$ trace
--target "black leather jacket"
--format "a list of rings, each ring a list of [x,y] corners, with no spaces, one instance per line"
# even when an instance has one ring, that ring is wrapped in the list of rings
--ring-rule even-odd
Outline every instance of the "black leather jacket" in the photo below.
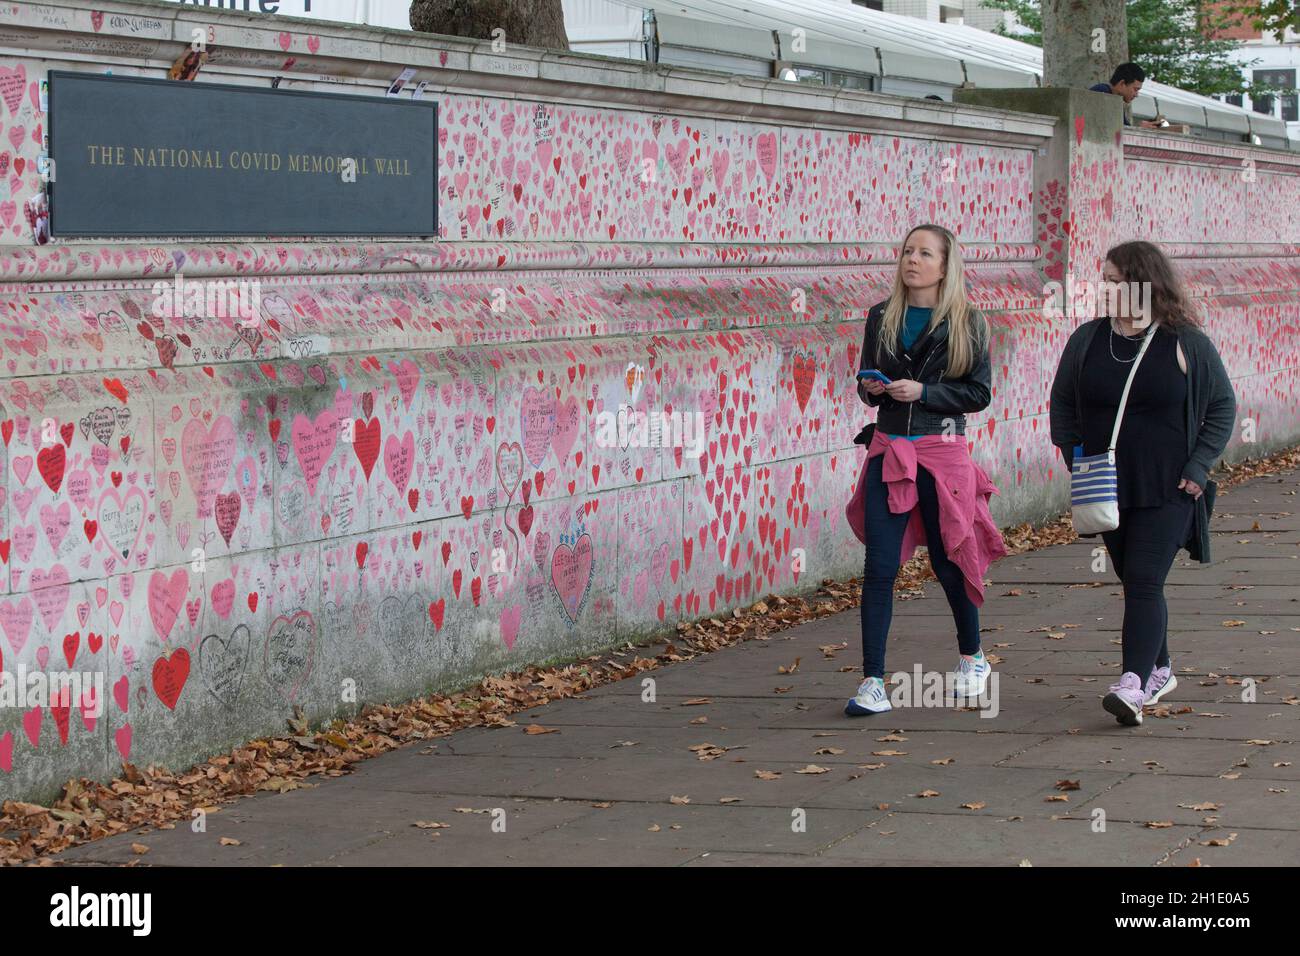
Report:
[[[988,342],[977,351],[975,367],[960,379],[943,379],[943,373],[948,361],[949,322],[946,318],[935,329],[923,333],[910,350],[904,350],[901,340],[896,343],[894,357],[882,350],[876,355],[880,328],[886,303],[882,302],[870,308],[866,322],[859,369],[878,369],[893,380],[910,379],[925,385],[924,397],[913,402],[899,402],[885,394],[870,396],[859,380],[858,394],[869,406],[878,406],[877,426],[886,434],[900,435],[965,434],[965,414],[986,409],[991,402],[991,365]]]

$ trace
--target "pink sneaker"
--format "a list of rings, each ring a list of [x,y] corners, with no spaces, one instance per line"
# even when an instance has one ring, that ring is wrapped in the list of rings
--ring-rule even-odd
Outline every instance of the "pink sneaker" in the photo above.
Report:
[[[1155,668],[1147,681],[1145,687],[1145,704],[1150,705],[1155,704],[1159,699],[1175,689],[1178,685],[1177,677],[1172,674],[1170,666]]]
[[[1117,683],[1110,687],[1110,691],[1103,701],[1104,709],[1115,716],[1118,722],[1126,726],[1137,726],[1142,723],[1143,709],[1146,695],[1140,678],[1135,673],[1125,672]]]

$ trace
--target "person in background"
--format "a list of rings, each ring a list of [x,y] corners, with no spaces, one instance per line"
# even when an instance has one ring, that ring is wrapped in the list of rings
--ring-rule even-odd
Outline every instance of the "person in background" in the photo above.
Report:
[[[946,228],[930,224],[913,227],[904,240],[890,297],[868,310],[859,365],[880,377],[858,377],[859,398],[879,411],[876,426],[868,426],[868,454],[846,514],[857,537],[866,545],[861,611],[864,679],[844,710],[849,717],[890,711],[884,684],[886,643],[892,617],[893,589],[900,567],[919,544],[927,544],[930,562],[948,600],[956,628],[960,657],[949,678],[955,697],[970,698],[983,695],[992,667],[981,650],[978,608],[983,602],[984,574],[991,562],[1007,553],[1001,535],[989,514],[988,499],[997,489],[970,456],[965,433],[965,415],[986,409],[991,401],[990,326],[967,298],[962,256],[956,236]]]
[[[1141,725],[1144,705],[1154,703],[1177,687],[1167,641],[1168,611],[1163,587],[1177,552],[1184,547],[1195,561],[1210,562],[1209,505],[1205,495],[1209,473],[1232,435],[1237,405],[1233,388],[1215,345],[1205,333],[1167,257],[1152,243],[1134,240],[1114,247],[1108,251],[1103,273],[1106,282],[1144,290],[1142,308],[1134,309],[1133,296],[1118,296],[1113,315],[1094,319],[1078,327],[1068,339],[1051,389],[1050,410],[1051,440],[1071,468],[1075,454],[1092,455],[1107,451],[1124,386],[1144,335],[1154,336],[1134,375],[1115,449],[1119,526],[1101,535],[1123,587],[1122,674],[1102,704],[1123,726]]]
[[[1130,116],[1130,105],[1140,92],[1147,75],[1137,63],[1121,63],[1115,70],[1109,83],[1099,83],[1089,87],[1090,91],[1117,95],[1123,98],[1124,104],[1123,122],[1126,126],[1131,125]],[[1163,124],[1154,120],[1141,120],[1139,125],[1146,128],[1160,128]]]

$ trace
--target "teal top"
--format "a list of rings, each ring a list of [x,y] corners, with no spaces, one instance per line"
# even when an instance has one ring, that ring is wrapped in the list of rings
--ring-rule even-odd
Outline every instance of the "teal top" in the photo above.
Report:
[[[902,333],[902,341],[904,348],[909,349],[915,344],[931,321],[933,309],[929,308],[915,307],[909,305],[906,310]],[[922,436],[896,436],[887,434],[889,438],[904,437],[914,442]],[[924,385],[923,387],[922,400],[924,397]]]
[[[929,308],[914,307],[909,305],[906,310],[902,333],[902,341],[905,349],[909,349],[914,345],[930,322],[933,310]]]

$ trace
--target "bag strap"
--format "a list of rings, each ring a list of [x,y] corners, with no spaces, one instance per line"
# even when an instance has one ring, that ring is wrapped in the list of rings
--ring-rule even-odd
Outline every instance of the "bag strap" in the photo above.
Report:
[[[1138,367],[1154,335],[1156,328],[1154,321],[1144,337],[1126,382],[1118,409],[1108,449],[1108,453],[1114,453],[1131,386]]]

